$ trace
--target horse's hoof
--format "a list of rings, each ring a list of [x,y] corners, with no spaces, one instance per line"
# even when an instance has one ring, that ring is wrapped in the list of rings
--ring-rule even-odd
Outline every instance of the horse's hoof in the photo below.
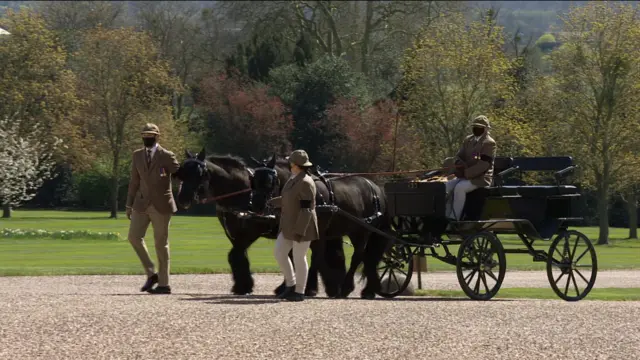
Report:
[[[237,287],[233,286],[235,287],[232,287],[231,292],[235,295],[249,295],[253,293],[252,289],[249,289]]]
[[[317,296],[317,291],[313,290],[306,290],[304,294],[307,297],[313,297]]]
[[[354,288],[350,288],[346,289],[342,289],[340,296],[342,298],[348,298],[349,295],[353,292]]]
[[[375,293],[363,292],[361,294],[361,299],[370,300],[376,299],[375,298]]]

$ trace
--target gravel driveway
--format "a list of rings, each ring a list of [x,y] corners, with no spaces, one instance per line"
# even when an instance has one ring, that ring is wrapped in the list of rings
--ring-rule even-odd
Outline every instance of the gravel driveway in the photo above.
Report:
[[[313,299],[300,303],[277,302],[269,295],[282,279],[276,275],[256,275],[257,295],[238,297],[227,295],[231,285],[230,275],[173,275],[174,294],[168,296],[141,294],[137,290],[144,280],[142,276],[5,277],[0,279],[0,359],[341,359],[462,359],[467,358],[514,359],[631,359],[640,357],[640,302],[611,302],[585,301],[570,303],[558,300],[497,300],[482,302],[452,299],[400,298],[376,301]],[[599,273],[597,286],[639,286],[640,272],[603,272]],[[504,286],[521,286],[535,278],[545,279],[544,273],[508,272]],[[444,285],[436,288],[448,288],[451,281],[456,287],[455,274],[427,274],[425,283]]]

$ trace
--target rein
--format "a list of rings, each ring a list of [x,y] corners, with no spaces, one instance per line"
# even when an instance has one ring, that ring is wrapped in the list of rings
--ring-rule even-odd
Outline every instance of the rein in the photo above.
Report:
[[[368,173],[364,172],[358,173],[325,173],[321,175],[326,176],[336,176],[327,180],[333,180],[338,178],[342,178],[354,176],[361,176],[374,175],[383,176],[394,175],[409,174],[426,173],[430,172],[439,171],[451,170],[459,168],[464,167],[463,165],[453,165],[455,166],[438,168],[417,170],[404,171],[386,172],[376,172]]]
[[[203,204],[211,202],[238,195],[244,193],[249,192],[253,189],[249,188],[248,188],[241,190],[221,195],[213,197],[209,197],[200,201],[200,204]]]

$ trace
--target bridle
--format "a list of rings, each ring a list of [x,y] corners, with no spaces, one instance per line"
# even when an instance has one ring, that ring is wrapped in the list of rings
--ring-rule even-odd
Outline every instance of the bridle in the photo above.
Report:
[[[210,180],[210,175],[207,170],[207,166],[205,162],[196,158],[189,158],[185,160],[184,164],[191,163],[196,163],[199,171],[200,176],[199,183],[195,190],[194,195],[197,203],[199,199],[199,193],[202,188],[205,195],[205,199],[210,198],[211,194],[209,190]],[[179,187],[182,188],[182,180]]]
[[[251,199],[253,199],[256,194],[266,195],[266,202],[265,213],[272,214],[274,209],[269,203],[269,200],[273,198],[278,196],[280,191],[280,180],[277,172],[274,168],[263,166],[255,169],[250,179],[251,183]],[[264,192],[258,190],[254,185],[255,173],[259,172],[266,172],[271,180],[271,191],[265,194]]]

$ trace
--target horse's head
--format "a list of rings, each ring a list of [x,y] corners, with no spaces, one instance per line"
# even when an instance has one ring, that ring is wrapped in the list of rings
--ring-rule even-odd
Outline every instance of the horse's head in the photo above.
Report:
[[[178,171],[177,176],[181,182],[179,193],[177,198],[179,206],[187,210],[195,200],[197,203],[200,199],[205,200],[208,193],[209,181],[210,178],[205,157],[205,151],[204,148],[194,156],[189,150],[185,150],[186,158]]]
[[[258,167],[254,169],[254,172],[251,185],[252,189],[252,211],[259,213],[263,213],[267,206],[267,201],[278,194],[282,184],[288,176],[286,171],[288,171],[290,175],[290,170],[286,169],[281,166],[277,166],[277,159],[275,153],[270,160],[261,162],[252,158]]]

